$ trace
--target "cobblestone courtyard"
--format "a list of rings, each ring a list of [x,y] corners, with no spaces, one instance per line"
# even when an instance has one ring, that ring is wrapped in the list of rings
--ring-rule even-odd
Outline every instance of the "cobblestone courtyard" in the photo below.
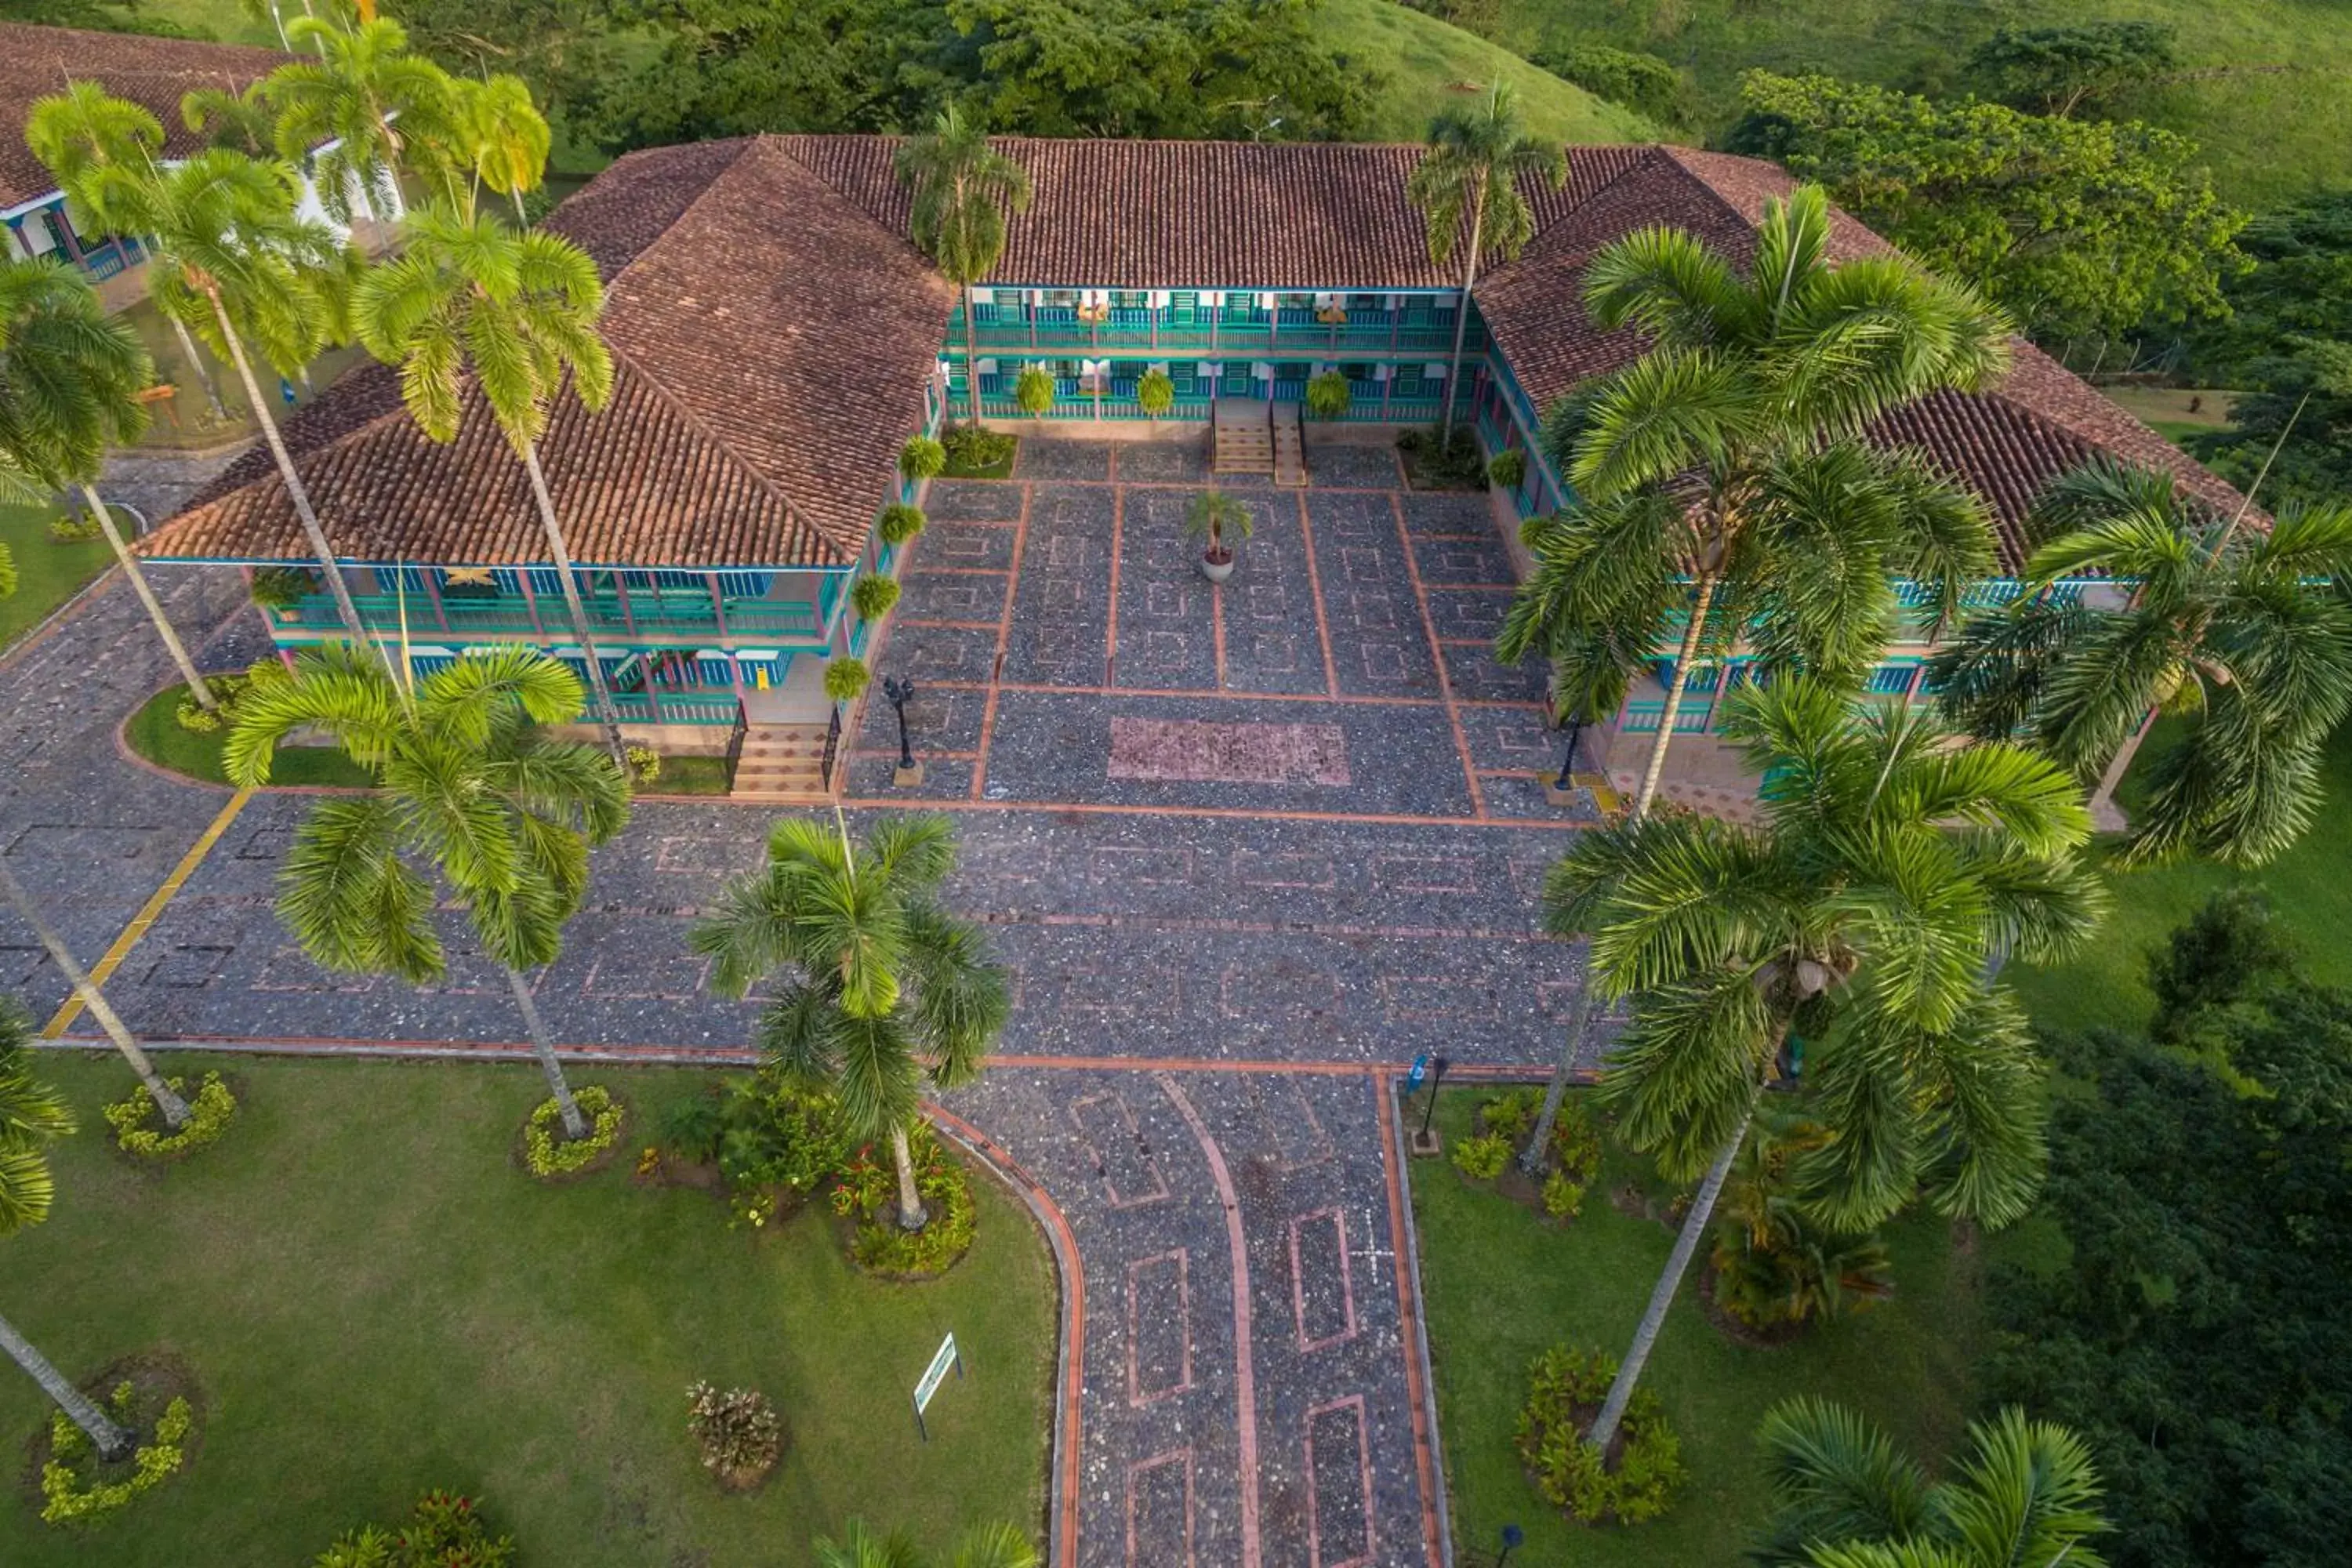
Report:
[[[1534,900],[1566,824],[1541,802],[1541,771],[1558,760],[1528,677],[1486,657],[1511,571],[1482,497],[1404,494],[1385,448],[1316,449],[1306,492],[1235,486],[1257,521],[1233,582],[1214,592],[1195,574],[1180,520],[1204,476],[1191,448],[1029,441],[1013,480],[939,484],[876,670],[919,682],[911,715],[928,798],[954,815],[963,851],[950,901],[989,925],[1016,995],[998,1068],[945,1107],[1043,1187],[1082,1262],[1066,1289],[1082,1384],[1075,1452],[1055,1480],[1059,1563],[1433,1565],[1438,1516],[1403,1232],[1390,1080],[1420,1051],[1499,1071],[1547,1063],[1577,980],[1570,951],[1537,931]],[[224,808],[226,793],[164,780],[118,754],[115,727],[168,677],[163,655],[119,581],[0,665],[0,847],[89,963],[105,953]],[[109,993],[132,1026],[163,1044],[313,1049],[499,1050],[518,1038],[510,997],[450,924],[452,973],[431,992],[315,971],[270,911],[273,876],[307,800],[266,794],[243,807],[112,976]],[[589,907],[537,989],[552,1029],[584,1057],[723,1060],[741,1053],[750,1009],[715,998],[682,933],[729,874],[758,863],[767,815],[727,805],[650,803],[596,861]],[[232,574],[163,578],[168,605],[216,667],[244,663],[266,645]],[[896,722],[877,701],[850,755],[852,816],[909,804],[889,786]],[[64,989],[28,933],[0,915],[0,986],[45,1018]]]

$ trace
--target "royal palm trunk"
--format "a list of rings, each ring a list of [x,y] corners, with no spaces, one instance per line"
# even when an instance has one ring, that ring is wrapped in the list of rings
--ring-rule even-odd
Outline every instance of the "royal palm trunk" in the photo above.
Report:
[[[0,1348],[41,1387],[45,1394],[86,1434],[101,1457],[110,1462],[129,1458],[136,1444],[133,1434],[115,1422],[69,1382],[4,1317],[0,1317]]]
[[[546,1078],[568,1140],[577,1141],[587,1136],[590,1130],[571,1089],[527,979],[520,971],[507,970],[511,990],[522,1017],[537,1059]]]
[[[128,579],[193,695],[204,710],[214,712],[217,707],[214,694],[193,662],[175,629],[172,626],[136,559],[131,555],[114,523],[109,509],[90,484],[79,486],[85,503],[91,509]]]
[[[598,721],[614,762],[626,775],[628,769],[626,751],[619,731],[619,720],[589,627],[588,617],[576,584],[572,561],[536,454],[535,444],[526,441],[520,447],[551,555],[555,561],[569,616],[587,669]]]
[[[893,1128],[891,1140],[899,1191],[899,1226],[905,1231],[919,1231],[928,1222],[928,1215],[920,1198],[912,1163],[909,1141],[905,1127]]]

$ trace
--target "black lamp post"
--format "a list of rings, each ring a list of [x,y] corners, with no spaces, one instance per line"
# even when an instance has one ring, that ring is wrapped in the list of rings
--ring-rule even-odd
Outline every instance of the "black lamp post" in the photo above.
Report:
[[[1424,1142],[1430,1138],[1430,1130],[1437,1092],[1449,1065],[1448,1058],[1441,1055],[1434,1058],[1432,1063],[1433,1071],[1426,1096],[1423,1124],[1419,1134],[1419,1139]]]
[[[905,706],[915,695],[914,682],[908,678],[885,677],[883,683],[884,694],[896,711],[900,741],[900,754],[894,775],[894,785],[910,786],[921,784],[922,774],[920,766],[912,756]]]
[[[1503,1525],[1500,1535],[1502,1549],[1496,1559],[1496,1568],[1506,1568],[1512,1552],[1524,1542],[1524,1534],[1521,1527],[1515,1523]]]
[[[1564,793],[1572,788],[1572,776],[1581,729],[1586,722],[1580,707],[1571,719],[1568,727],[1568,739],[1566,753],[1554,789]]]

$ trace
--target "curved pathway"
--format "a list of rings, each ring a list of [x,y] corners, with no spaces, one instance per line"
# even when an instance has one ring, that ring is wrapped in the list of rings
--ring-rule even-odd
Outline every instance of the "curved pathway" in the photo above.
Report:
[[[1192,574],[1174,528],[1198,461],[1181,449],[1032,443],[1016,482],[940,486],[880,668],[914,672],[927,795],[956,816],[963,853],[949,901],[986,923],[1014,977],[1015,1009],[995,1069],[942,1108],[948,1120],[1027,1178],[1076,1263],[1054,1556],[1060,1568],[1383,1568],[1448,1561],[1408,1251],[1391,1080],[1418,1052],[1444,1053],[1471,1071],[1525,1073],[1548,1062],[1578,979],[1568,950],[1536,931],[1534,899],[1568,823],[1541,807],[1540,772],[1558,760],[1525,679],[1484,657],[1509,569],[1481,501],[1397,493],[1391,455],[1372,447],[1316,452],[1316,489],[1243,491],[1262,519],[1234,584],[1213,595]],[[117,939],[217,816],[227,793],[164,781],[116,754],[114,726],[169,674],[127,590],[113,583],[0,667],[0,850],[45,897],[86,961],[117,951],[110,994],[136,1030],[191,1048],[520,1055],[510,998],[449,916],[450,974],[430,992],[316,971],[285,936],[269,907],[274,873],[308,800],[260,795],[237,815],[132,946]],[[681,935],[730,874],[758,863],[763,818],[730,805],[651,802],[595,862],[593,900],[537,989],[551,1026],[579,1057],[644,1061],[744,1059],[747,1006],[714,998]],[[265,645],[232,574],[163,575],[170,607],[215,666],[241,665]],[[63,991],[26,934],[0,915],[0,986],[46,1016]],[[885,789],[896,736],[879,703],[850,753],[854,815],[905,804]]]

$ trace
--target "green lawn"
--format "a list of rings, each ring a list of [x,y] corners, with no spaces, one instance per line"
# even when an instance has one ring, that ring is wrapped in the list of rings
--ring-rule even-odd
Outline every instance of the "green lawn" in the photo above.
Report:
[[[2243,873],[2203,862],[2113,874],[2114,910],[2088,952],[2066,965],[2042,970],[2019,964],[2008,972],[2039,1023],[2076,1029],[2105,1022],[2129,1028],[2144,1023],[2154,1005],[2144,981],[2145,956],[2215,890],[2242,881],[2264,889],[2285,929],[2296,938],[2306,971],[2320,984],[2352,985],[2352,949],[2342,938],[2352,927],[2352,729],[2339,731],[2330,745],[2323,778],[2325,798],[2311,829],[2300,842],[2269,867]],[[2128,810],[2135,779],[2127,777],[2123,797]]]
[[[725,757],[665,757],[659,778],[648,788],[650,793],[699,795],[726,795],[731,788],[731,775]]]
[[[1655,140],[1656,131],[1640,115],[1594,97],[1477,36],[1388,0],[1324,0],[1322,27],[1326,37],[1352,58],[1391,78],[1391,86],[1379,99],[1366,140],[1419,142],[1425,136],[1431,119],[1449,105],[1468,103],[1499,77],[1514,85],[1529,131],[1559,142],[1610,143]]]
[[[0,543],[10,552],[19,581],[15,594],[0,599],[0,648],[10,645],[38,624],[99,574],[113,561],[111,550],[102,538],[63,543],[50,542],[46,531],[49,519],[59,514],[50,508],[0,504]]]
[[[1653,52],[1692,71],[1705,106],[1704,132],[1717,132],[1737,115],[1737,78],[1749,68],[1828,74],[1896,87],[1959,87],[1960,61],[1998,26],[2058,26],[2091,18],[2145,19],[2171,25],[2185,65],[2192,70],[2222,72],[2151,90],[2126,111],[2190,136],[2202,146],[2228,198],[2255,210],[2352,178],[2352,96],[2343,87],[2352,62],[2352,10],[2333,0],[2104,0],[2089,8],[2073,0],[1501,0],[1497,38],[1521,52],[1592,41]]]
[[[201,733],[184,729],[174,716],[187,688],[175,684],[152,698],[131,715],[125,727],[125,738],[133,751],[151,763],[186,776],[215,784],[228,784],[221,758],[227,730]],[[369,774],[337,749],[327,747],[281,748],[272,763],[272,784],[366,788],[373,783]]]
[[[1606,1192],[1649,1176],[1647,1164],[1612,1149],[1577,1223],[1563,1232],[1486,1187],[1469,1184],[1447,1160],[1418,1160],[1412,1166],[1423,1287],[1456,1545],[1492,1552],[1503,1524],[1518,1522],[1528,1533],[1523,1561],[1553,1568],[1582,1563],[1624,1568],[1733,1564],[1767,1506],[1752,1440],[1763,1412],[1781,1396],[1826,1393],[1864,1409],[1912,1452],[1931,1459],[1950,1448],[1963,1427],[1978,1323],[1971,1264],[1957,1259],[1943,1222],[1914,1217],[1888,1229],[1897,1291],[1895,1300],[1822,1328],[1781,1350],[1748,1350],[1731,1343],[1707,1323],[1694,1292],[1706,1256],[1695,1262],[1651,1361],[1644,1382],[1663,1398],[1691,1476],[1670,1514],[1643,1527],[1592,1529],[1570,1524],[1538,1499],[1526,1481],[1513,1441],[1530,1359],[1554,1342],[1593,1343],[1622,1354],[1673,1242],[1664,1224],[1618,1212]],[[1442,1095],[1436,1122],[1450,1142],[1466,1130],[1484,1090],[1465,1089]]]
[[[949,1277],[919,1287],[878,1284],[850,1268],[821,1207],[772,1232],[730,1229],[719,1200],[689,1188],[638,1188],[626,1160],[579,1184],[543,1186],[513,1163],[517,1128],[545,1088],[530,1067],[232,1060],[244,1105],[226,1142],[175,1168],[134,1168],[102,1140],[98,1106],[131,1081],[117,1060],[71,1058],[44,1064],[69,1094],[85,1131],[60,1146],[54,1218],[5,1242],[0,1309],[76,1378],[130,1352],[165,1348],[191,1363],[203,1386],[204,1422],[189,1469],[95,1531],[63,1531],[40,1524],[20,1485],[0,1491],[0,1561],[15,1568],[309,1563],[337,1531],[368,1520],[395,1521],[425,1489],[452,1487],[481,1494],[530,1565],[807,1564],[809,1538],[856,1512],[906,1525],[937,1551],[968,1521],[1003,1517],[1041,1532],[1055,1309],[1047,1252],[1018,1202],[983,1182],[979,1241]],[[790,1447],[758,1493],[725,1498],[701,1469],[684,1425],[687,1385],[699,1378],[763,1389],[784,1415]],[[927,1447],[913,1431],[908,1391],[950,1329],[971,1373],[935,1399]],[[579,1075],[620,1088],[639,1113],[626,1142],[701,1076],[663,1068]],[[36,1388],[10,1367],[0,1372],[0,1447],[16,1466],[45,1410]]]

